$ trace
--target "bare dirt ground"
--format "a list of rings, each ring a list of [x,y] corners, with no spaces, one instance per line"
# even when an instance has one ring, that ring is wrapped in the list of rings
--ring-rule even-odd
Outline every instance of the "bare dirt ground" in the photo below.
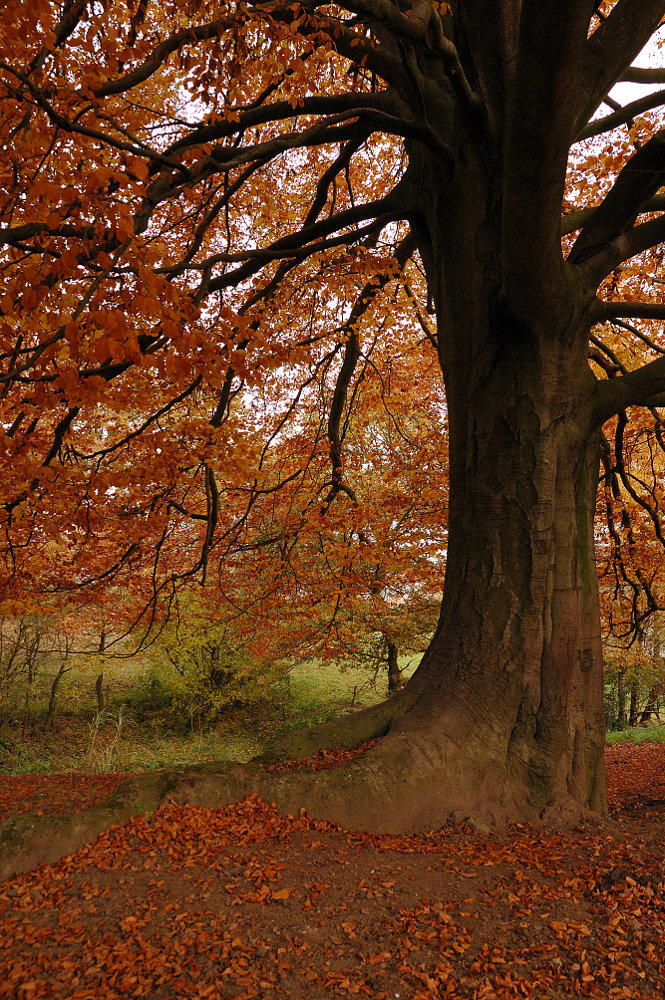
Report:
[[[96,842],[56,863],[0,883],[0,997],[81,1000],[188,997],[245,1000],[276,997],[317,1000],[346,995],[391,1000],[599,997],[638,1000],[665,996],[665,746],[622,744],[606,749],[612,817],[565,833],[515,825],[501,835],[482,836],[464,825],[417,837],[371,836],[300,816],[289,818],[255,797],[219,810],[171,804],[105,832]],[[122,776],[65,776],[0,778],[0,816],[13,811],[62,811],[109,792]]]

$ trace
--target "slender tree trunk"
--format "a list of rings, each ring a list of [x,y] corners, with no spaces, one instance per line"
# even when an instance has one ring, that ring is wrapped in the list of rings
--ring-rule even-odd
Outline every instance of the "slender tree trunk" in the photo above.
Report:
[[[649,691],[646,704],[640,715],[639,721],[641,725],[649,722],[652,715],[656,714],[657,694],[656,690],[653,686]]]
[[[640,685],[638,679],[634,679],[631,684],[630,691],[629,720],[629,726],[633,727],[637,725],[639,710],[639,705]]]
[[[104,692],[103,690],[104,674],[103,666],[96,679],[95,686],[98,711],[100,714],[104,709]],[[103,655],[106,645],[106,635],[105,628],[102,626],[98,648],[98,653]]]
[[[98,711],[101,712],[104,710],[104,691],[103,687],[104,677],[104,671],[101,671],[97,677],[95,683],[95,687]]]
[[[625,671],[619,670],[617,677],[617,697],[618,701],[617,714],[617,724],[619,729],[627,728],[628,720],[626,704]]]
[[[51,686],[46,724],[49,729],[53,728],[55,722],[56,710],[56,701],[58,688],[61,680],[65,672],[67,672],[66,662],[63,661],[58,672],[54,678]]]
[[[398,661],[398,649],[393,640],[389,639],[387,641],[388,684],[388,691],[389,695],[396,693],[403,685],[403,681]]]

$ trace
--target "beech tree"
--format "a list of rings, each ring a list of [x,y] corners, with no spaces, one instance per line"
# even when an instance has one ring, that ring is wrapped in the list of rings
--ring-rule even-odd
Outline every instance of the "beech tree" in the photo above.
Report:
[[[283,753],[383,739],[339,774],[294,775],[307,806],[352,825],[398,830],[428,829],[451,817],[534,819],[605,809],[602,674],[594,521],[603,425],[613,417],[662,402],[665,372],[661,335],[638,324],[665,318],[658,285],[639,279],[663,271],[658,247],[665,238],[665,156],[658,116],[665,90],[621,106],[610,93],[618,81],[665,83],[665,72],[630,68],[665,14],[664,0],[525,0],[497,5],[483,0],[350,0],[346,2],[109,2],[6,3],[1,16],[2,186],[3,532],[8,583],[35,570],[55,545],[80,586],[154,559],[156,590],[186,571],[169,563],[170,542],[191,539],[189,573],[205,574],[212,554],[243,546],[250,511],[284,488],[298,500],[278,540],[285,561],[299,533],[347,524],[352,544],[366,551],[377,542],[348,464],[348,420],[363,418],[360,400],[366,373],[410,372],[414,407],[422,374],[436,358],[445,384],[449,486],[445,581],[438,628],[420,666],[404,689],[383,705],[291,741]],[[290,425],[301,449],[278,468],[265,458]],[[614,319],[627,339],[621,364],[611,364]],[[616,275],[629,260],[641,264],[625,295]]]

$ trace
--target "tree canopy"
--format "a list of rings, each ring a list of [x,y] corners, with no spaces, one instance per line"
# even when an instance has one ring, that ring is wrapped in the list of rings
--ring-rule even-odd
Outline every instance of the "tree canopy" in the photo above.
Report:
[[[0,33],[1,179],[2,534],[6,597],[36,581],[82,593],[111,580],[167,600],[183,578],[217,579],[226,607],[256,623],[269,600],[327,599],[329,628],[343,627],[349,602],[428,600],[445,586],[439,627],[423,665],[404,693],[343,736],[352,744],[388,731],[381,753],[402,759],[413,732],[437,734],[434,756],[463,758],[454,787],[443,781],[429,808],[401,802],[402,826],[416,826],[450,814],[540,815],[571,803],[603,809],[600,633],[593,553],[598,463],[607,597],[623,601],[633,624],[661,604],[655,570],[644,560],[646,529],[659,541],[665,380],[661,245],[665,237],[662,68],[632,66],[659,28],[665,3],[648,0],[509,3],[361,0],[345,3],[99,2],[6,4]],[[622,106],[612,90],[620,80],[649,88]],[[425,765],[410,743],[410,778]]]

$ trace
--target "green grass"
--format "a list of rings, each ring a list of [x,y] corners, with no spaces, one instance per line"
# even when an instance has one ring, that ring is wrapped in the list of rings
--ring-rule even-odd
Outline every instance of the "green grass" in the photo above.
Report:
[[[81,772],[100,770],[135,771],[179,767],[224,760],[245,761],[262,752],[268,743],[282,732],[323,722],[329,718],[376,703],[387,696],[387,678],[384,670],[376,677],[363,668],[343,668],[313,660],[295,666],[283,682],[272,689],[264,702],[228,710],[211,725],[188,718],[176,718],[169,712],[170,684],[168,671],[151,665],[126,664],[108,672],[104,681],[109,706],[99,719],[94,694],[94,676],[89,672],[69,677],[60,701],[62,711],[52,731],[46,730],[44,700],[35,697],[33,722],[24,739],[18,717],[5,723],[0,730],[0,774]],[[665,742],[665,725],[650,725],[606,733],[607,744],[625,743]],[[416,664],[405,659],[401,662],[408,677]]]
[[[286,680],[272,689],[264,702],[228,710],[211,725],[192,718],[174,718],[169,711],[169,673],[153,666],[140,670],[128,663],[108,672],[104,683],[109,705],[100,718],[96,707],[93,673],[68,676],[60,698],[62,709],[51,732],[45,729],[45,698],[35,697],[32,723],[24,738],[18,716],[0,728],[0,774],[83,772],[101,770],[138,771],[183,766],[223,760],[245,761],[262,752],[270,741],[284,731],[315,724],[385,699],[388,682],[384,671],[375,679],[367,669],[341,669],[331,664],[312,661],[294,666]],[[413,662],[407,669],[407,675],[415,668]]]
[[[665,725],[649,725],[641,727],[631,727],[617,731],[611,731],[606,734],[606,743],[611,744],[630,742],[637,744],[646,743],[658,743],[665,742]]]

